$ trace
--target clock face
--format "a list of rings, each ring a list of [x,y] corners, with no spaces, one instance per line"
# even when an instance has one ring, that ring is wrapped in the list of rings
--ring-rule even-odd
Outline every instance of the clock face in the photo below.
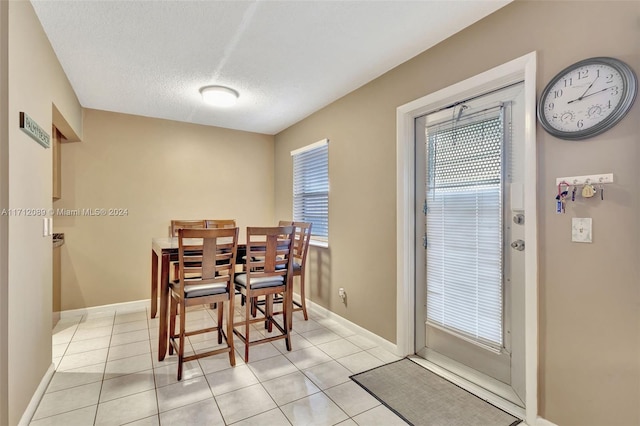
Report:
[[[566,139],[583,139],[603,132],[617,123],[631,107],[635,98],[637,87],[635,74],[626,64],[612,58],[592,58],[577,63],[564,70],[551,80],[542,93],[538,110],[538,116],[543,127],[553,135]]]

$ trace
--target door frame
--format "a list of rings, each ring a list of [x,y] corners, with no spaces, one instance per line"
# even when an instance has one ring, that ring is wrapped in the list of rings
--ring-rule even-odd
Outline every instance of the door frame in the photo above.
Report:
[[[525,157],[524,194],[537,194],[536,115],[536,51],[401,106],[397,108],[396,168],[397,172],[397,301],[397,316],[396,341],[399,355],[415,354],[415,294],[416,290],[415,271],[415,240],[416,236],[415,221],[415,118],[449,104],[457,99],[467,99],[481,94],[498,86],[524,80],[525,114]],[[538,267],[536,196],[524,197],[526,251],[525,257],[525,420],[529,424],[535,424],[537,416],[538,342]],[[468,391],[477,393],[477,387],[469,386]],[[464,387],[465,383],[457,383]]]

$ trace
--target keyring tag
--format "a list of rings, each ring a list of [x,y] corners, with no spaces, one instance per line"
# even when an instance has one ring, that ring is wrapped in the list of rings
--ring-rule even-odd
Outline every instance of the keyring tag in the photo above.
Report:
[[[594,186],[588,183],[586,184],[585,184],[582,190],[582,196],[585,198],[590,198],[594,196],[596,191],[595,192]]]

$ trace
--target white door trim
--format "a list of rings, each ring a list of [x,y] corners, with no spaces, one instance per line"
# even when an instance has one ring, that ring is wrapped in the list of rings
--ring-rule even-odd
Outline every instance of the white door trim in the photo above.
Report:
[[[415,158],[414,149],[415,132],[414,119],[426,113],[446,105],[456,99],[474,97],[501,83],[506,84],[524,79],[525,103],[525,173],[524,194],[536,194],[537,171],[536,164],[536,52],[532,52],[521,57],[448,87],[408,103],[397,108],[397,299],[397,347],[400,355],[409,355],[415,353],[414,335],[415,331],[414,313],[415,299]],[[535,424],[537,416],[538,342],[538,300],[537,241],[536,196],[525,197],[525,239],[526,243],[525,258],[525,355],[526,423]]]

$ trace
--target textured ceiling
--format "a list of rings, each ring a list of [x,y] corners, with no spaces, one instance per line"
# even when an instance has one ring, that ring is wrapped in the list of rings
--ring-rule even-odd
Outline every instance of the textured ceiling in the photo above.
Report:
[[[35,10],[64,69],[83,107],[203,124],[270,134],[275,134],[503,6],[512,0],[470,1],[268,1],[86,1],[32,0]],[[206,85],[228,85],[241,93],[236,107],[224,109],[202,104],[198,88]]]

